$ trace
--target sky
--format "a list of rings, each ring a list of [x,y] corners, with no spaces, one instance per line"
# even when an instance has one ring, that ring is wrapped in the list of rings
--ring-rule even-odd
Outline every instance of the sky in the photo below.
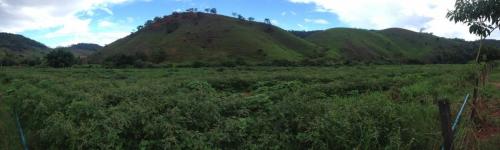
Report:
[[[0,0],[0,32],[6,32],[20,34],[41,42],[50,47],[66,46],[82,42],[99,44],[103,46],[128,35],[144,22],[157,16],[168,15],[175,11],[181,11],[191,8],[197,8],[201,10],[208,8],[217,8],[219,14],[230,16],[234,12],[247,17],[253,17],[258,21],[262,21],[266,18],[270,18],[273,24],[287,30],[321,30],[339,27],[344,27],[370,29],[384,29],[394,27],[409,29],[417,32],[421,31],[448,38],[459,38],[467,40],[475,40],[479,38],[468,33],[468,27],[463,24],[457,24],[446,19],[446,12],[453,9],[455,0]],[[500,35],[497,31],[489,38],[500,39]]]

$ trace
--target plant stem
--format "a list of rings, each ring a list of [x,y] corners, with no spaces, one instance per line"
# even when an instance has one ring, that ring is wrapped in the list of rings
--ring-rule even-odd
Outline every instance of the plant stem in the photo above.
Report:
[[[479,50],[478,50],[476,58],[476,63],[478,63],[479,65],[480,61],[479,58],[481,54],[481,51],[483,46],[483,42],[485,38],[483,37],[481,37],[480,42]]]

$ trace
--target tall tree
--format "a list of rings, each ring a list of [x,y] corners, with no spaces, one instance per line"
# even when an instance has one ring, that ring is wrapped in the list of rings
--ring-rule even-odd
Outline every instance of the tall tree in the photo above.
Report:
[[[469,32],[476,35],[480,36],[480,45],[475,62],[479,62],[479,58],[481,54],[481,50],[483,46],[483,40],[491,34],[494,30],[498,29],[500,21],[500,1],[496,0],[457,0],[455,4],[455,9],[448,12],[447,14],[447,18],[456,23],[461,22],[467,24],[469,27]]]
[[[477,51],[476,62],[481,65],[480,61],[481,51],[483,47],[483,43],[484,39],[490,35],[494,30],[498,29],[500,20],[500,0],[457,0],[455,4],[455,9],[448,12],[447,16],[450,20],[456,22],[454,23],[461,22],[467,24],[469,27],[469,32],[476,35],[480,36],[480,44],[478,52]],[[476,79],[473,93],[473,97],[471,117],[475,122],[479,122],[480,119],[476,117],[478,114],[478,109],[476,109],[479,97],[479,89],[480,81],[479,77]]]
[[[266,18],[264,20],[265,25],[266,24],[271,25],[271,23],[270,19]]]
[[[144,25],[145,28],[149,27],[155,22],[152,20],[147,20]]]
[[[161,17],[154,17],[153,22],[156,23],[160,22],[162,19]]]
[[[213,14],[217,14],[217,9],[216,8],[212,8],[211,10],[210,8],[210,12]]]
[[[244,16],[240,15],[239,15],[236,17],[240,20],[244,20],[242,21],[246,20]]]
[[[76,60],[73,54],[66,49],[62,48],[58,48],[58,49],[52,51],[48,53],[45,57],[48,65],[52,67],[58,68],[67,67],[71,67],[74,63],[75,65]]]

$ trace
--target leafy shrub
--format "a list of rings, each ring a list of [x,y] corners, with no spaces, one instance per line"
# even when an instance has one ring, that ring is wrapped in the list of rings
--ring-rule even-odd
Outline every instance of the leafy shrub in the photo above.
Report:
[[[272,67],[242,68],[224,68],[223,73],[211,68],[193,69],[187,68],[150,69],[146,70],[122,69],[105,70],[99,69],[77,69],[66,71],[40,69],[10,70],[0,73],[0,81],[10,77],[9,82],[0,84],[0,89],[16,89],[6,93],[1,97],[20,112],[20,119],[26,132],[30,146],[37,149],[349,149],[353,148],[366,149],[436,149],[440,144],[439,122],[433,97],[436,91],[453,99],[460,99],[470,86],[467,77],[475,72],[463,65],[427,65],[425,66],[370,66],[329,68],[306,67],[294,68]]]
[[[198,68],[210,66],[200,61],[195,61],[193,62],[192,62],[190,66],[194,68]]]
[[[48,53],[45,57],[48,66],[57,68],[70,67],[76,63],[76,60],[73,54],[67,50],[61,48],[52,51]]]
[[[10,58],[1,58],[0,61],[0,65],[3,66],[12,66],[17,64],[17,63],[14,59]]]
[[[272,66],[279,66],[283,67],[296,66],[296,63],[292,61],[286,60],[273,60],[271,63]]]
[[[133,56],[125,55],[115,55],[117,56],[112,56],[105,59],[104,64],[106,67],[117,68],[122,68],[130,66],[133,66],[136,62],[137,60],[138,59]]]

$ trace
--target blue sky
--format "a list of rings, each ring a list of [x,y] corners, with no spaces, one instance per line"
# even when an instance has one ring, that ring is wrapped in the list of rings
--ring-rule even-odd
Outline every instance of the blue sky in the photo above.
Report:
[[[475,40],[475,36],[468,34],[466,26],[449,22],[444,16],[447,10],[453,8],[454,0],[422,0],[418,1],[408,0],[41,0],[37,1],[29,0],[0,0],[0,17],[4,19],[0,23],[0,31],[21,34],[41,42],[51,47],[64,46],[81,42],[87,42],[105,45],[127,35],[147,20],[157,16],[169,15],[174,11],[184,10],[188,8],[217,8],[219,14],[230,16],[234,11],[246,17],[253,17],[260,22],[265,18],[270,18],[275,25],[288,30],[320,30],[337,27],[347,27],[371,29],[382,29],[392,27],[399,27],[417,31],[423,28],[425,32],[431,32],[439,36],[463,38],[469,40]]]

